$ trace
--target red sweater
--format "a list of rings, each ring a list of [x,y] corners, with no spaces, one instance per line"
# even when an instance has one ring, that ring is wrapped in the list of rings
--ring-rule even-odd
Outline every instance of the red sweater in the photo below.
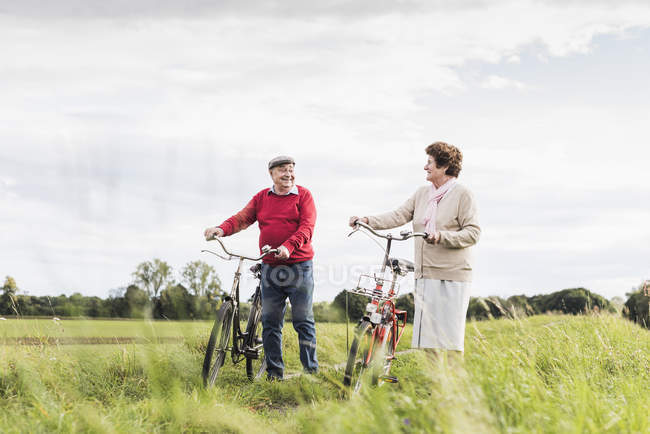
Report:
[[[290,256],[288,260],[282,261],[276,260],[273,254],[266,256],[263,261],[271,265],[287,264],[305,261],[312,259],[314,255],[311,240],[316,219],[316,208],[310,191],[303,187],[297,186],[299,194],[277,195],[271,192],[269,188],[264,189],[256,194],[242,210],[219,225],[226,236],[231,235],[244,229],[257,221],[260,229],[259,246],[269,245],[273,248],[277,248],[282,245],[288,249]]]

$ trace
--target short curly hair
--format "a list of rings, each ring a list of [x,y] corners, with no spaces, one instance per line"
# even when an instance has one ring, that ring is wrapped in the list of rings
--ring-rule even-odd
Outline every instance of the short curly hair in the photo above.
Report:
[[[442,142],[435,142],[425,148],[425,152],[433,158],[437,167],[440,168],[445,166],[449,166],[445,173],[447,175],[457,177],[462,169],[462,162],[463,156],[461,151],[455,146]]]

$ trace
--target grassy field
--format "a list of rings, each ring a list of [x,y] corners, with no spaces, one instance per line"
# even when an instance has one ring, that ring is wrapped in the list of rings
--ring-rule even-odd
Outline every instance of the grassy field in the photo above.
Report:
[[[233,366],[228,359],[214,389],[203,390],[200,378],[202,351],[211,325],[206,322],[91,321],[15,320],[0,321],[0,338],[39,337],[139,337],[154,343],[156,337],[180,337],[177,343],[104,345],[0,345],[0,432],[14,432],[284,432],[650,432],[650,333],[627,321],[605,315],[592,317],[542,316],[520,320],[499,320],[468,324],[464,365],[433,362],[419,352],[404,354],[395,363],[392,373],[399,377],[401,383],[377,388],[365,387],[359,395],[349,397],[341,385],[342,373],[331,368],[345,360],[345,324],[318,324],[319,359],[323,368],[317,376],[298,376],[280,383],[247,382],[243,365]],[[296,334],[289,325],[285,330],[285,358],[288,371],[299,371]],[[403,340],[402,349],[408,348],[410,329]]]
[[[27,320],[21,319],[9,319],[0,322],[0,337],[20,337],[25,336],[46,337],[86,337],[90,336],[99,337],[127,336],[148,338],[159,337],[191,337],[205,332],[207,328],[211,327],[211,323],[207,321],[153,321],[131,320],[75,320],[31,319]]]

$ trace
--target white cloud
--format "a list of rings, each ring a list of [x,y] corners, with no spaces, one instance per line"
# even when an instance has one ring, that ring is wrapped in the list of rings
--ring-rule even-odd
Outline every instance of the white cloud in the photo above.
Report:
[[[28,2],[19,14],[0,16],[0,38],[13,43],[0,45],[0,56],[10,60],[0,71],[0,160],[3,244],[12,256],[0,256],[0,274],[14,274],[24,286],[45,292],[74,289],[105,295],[108,288],[125,281],[136,264],[155,255],[171,261],[176,268],[200,255],[202,228],[239,210],[253,192],[269,183],[263,167],[272,154],[289,153],[297,157],[299,180],[314,191],[321,211],[316,237],[322,264],[339,264],[344,250],[353,262],[368,255],[361,241],[345,239],[345,214],[378,212],[399,205],[421,180],[423,147],[435,137],[461,144],[467,160],[462,179],[474,188],[480,200],[487,230],[477,252],[487,263],[499,252],[598,251],[615,248],[596,241],[615,215],[589,220],[575,201],[600,204],[591,194],[618,195],[625,191],[640,193],[648,181],[642,166],[647,159],[646,100],[595,104],[580,99],[602,92],[602,84],[574,96],[561,87],[575,76],[551,77],[551,86],[532,81],[531,59],[542,55],[552,67],[560,57],[586,60],[598,50],[593,38],[629,36],[630,31],[650,26],[650,8],[643,3],[586,3],[494,2],[433,7],[413,2],[411,10],[397,9],[391,3],[340,10],[331,4],[293,3],[289,6],[262,2],[252,6],[230,3],[220,8],[184,8],[165,3],[155,10],[139,5],[80,7],[77,15],[64,14],[65,8],[35,10]],[[518,264],[496,263],[489,270],[477,264],[477,291],[510,290],[535,277],[510,269]],[[230,240],[243,252],[257,244],[253,230]],[[615,240],[631,250],[645,243],[643,230],[637,236],[616,236]],[[646,217],[642,204],[629,206],[629,226]],[[318,299],[332,298],[339,288],[321,288]],[[540,223],[536,218],[545,208],[561,209]],[[622,135],[627,152],[610,151]],[[45,241],[29,228],[49,228]],[[488,92],[484,89],[526,89],[526,92]],[[615,167],[628,167],[626,176],[616,176]],[[232,270],[222,263],[223,281]],[[566,271],[548,285],[568,279]],[[629,59],[638,68],[644,56]],[[411,256],[406,246],[399,254]],[[505,68],[519,68],[511,75]]]
[[[527,86],[523,83],[519,81],[496,75],[490,75],[482,82],[481,87],[488,89],[494,89],[499,90],[509,88],[513,88],[519,90],[524,90]]]

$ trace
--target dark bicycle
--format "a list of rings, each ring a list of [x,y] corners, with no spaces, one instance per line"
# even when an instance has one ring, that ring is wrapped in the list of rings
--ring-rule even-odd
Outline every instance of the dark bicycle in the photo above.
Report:
[[[245,331],[241,332],[240,319],[240,299],[239,301],[241,272],[244,261],[248,260],[257,262],[269,254],[278,253],[278,249],[271,249],[269,245],[262,247],[262,255],[255,258],[229,252],[220,238],[214,238],[221,246],[227,257],[209,250],[201,250],[227,260],[238,258],[238,265],[234,278],[232,289],[217,312],[215,322],[210,335],[204,360],[202,374],[205,387],[212,387],[225,361],[226,352],[230,351],[233,363],[236,364],[245,359],[247,377],[252,381],[260,377],[266,371],[266,363],[263,352],[261,318],[262,314],[261,293],[261,266],[259,262],[250,268],[258,282],[251,303],[251,307]],[[231,338],[232,329],[232,346],[229,346]]]

